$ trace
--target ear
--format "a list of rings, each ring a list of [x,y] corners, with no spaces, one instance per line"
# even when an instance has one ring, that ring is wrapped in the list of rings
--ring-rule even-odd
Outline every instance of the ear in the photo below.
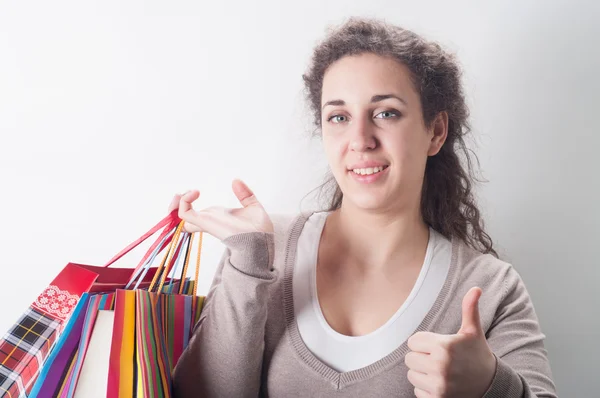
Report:
[[[448,132],[448,113],[445,111],[441,111],[436,117],[433,123],[432,128],[432,135],[428,152],[428,156],[434,156],[439,152],[443,145],[446,140]]]

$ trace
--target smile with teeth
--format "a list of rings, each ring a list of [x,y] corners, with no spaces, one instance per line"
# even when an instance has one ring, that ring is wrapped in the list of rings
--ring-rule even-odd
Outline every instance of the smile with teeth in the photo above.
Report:
[[[389,166],[379,166],[381,167],[369,168],[365,168],[355,169],[351,170],[356,174],[361,175],[369,175],[378,173],[382,171]]]

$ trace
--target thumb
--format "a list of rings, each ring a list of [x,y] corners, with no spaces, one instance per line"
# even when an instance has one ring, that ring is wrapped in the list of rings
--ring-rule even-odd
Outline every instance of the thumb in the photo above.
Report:
[[[232,188],[238,200],[239,200],[243,207],[247,207],[258,203],[256,197],[250,188],[242,181],[238,179],[234,179],[232,184]]]
[[[462,303],[462,323],[458,334],[469,334],[474,335],[483,334],[482,327],[480,321],[480,317],[478,305],[482,292],[481,288],[477,287],[472,287],[465,296]]]

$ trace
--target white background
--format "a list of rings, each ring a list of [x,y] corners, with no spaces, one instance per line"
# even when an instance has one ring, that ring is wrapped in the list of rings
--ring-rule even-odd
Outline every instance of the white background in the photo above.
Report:
[[[410,28],[457,53],[465,69],[465,86],[471,108],[475,140],[470,144],[478,154],[487,183],[478,190],[489,232],[503,257],[519,270],[536,305],[560,396],[592,397],[600,361],[598,335],[600,328],[598,243],[600,239],[600,167],[595,155],[600,144],[598,125],[600,6],[594,1],[354,1],[250,2],[130,1],[0,1],[0,261],[0,334],[7,329],[68,261],[100,265],[163,217],[173,194],[195,187],[203,193],[197,207],[237,205],[230,183],[237,176],[248,183],[270,213],[291,212],[314,208],[309,192],[320,184],[327,169],[319,141],[309,139],[312,118],[303,100],[301,75],[305,70],[313,46],[323,37],[326,27],[352,15],[374,16]],[[205,294],[224,246],[209,235],[205,239],[200,291]],[[131,266],[140,256],[136,251],[118,265]]]

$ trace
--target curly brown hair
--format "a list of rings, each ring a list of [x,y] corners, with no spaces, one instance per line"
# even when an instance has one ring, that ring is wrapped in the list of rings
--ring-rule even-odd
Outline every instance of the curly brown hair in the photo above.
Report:
[[[331,64],[346,56],[370,53],[395,59],[408,67],[411,72],[411,79],[417,92],[420,96],[425,126],[431,126],[439,112],[446,111],[448,115],[448,133],[446,141],[438,153],[427,160],[421,198],[421,211],[425,223],[449,239],[456,237],[465,241],[468,246],[483,253],[491,253],[498,258],[491,238],[484,230],[484,225],[472,189],[474,181],[482,182],[476,178],[470,152],[480,166],[476,153],[467,148],[464,138],[472,131],[468,119],[469,113],[461,83],[462,72],[454,55],[443,50],[439,44],[427,40],[411,31],[378,19],[361,17],[351,17],[339,27],[330,28],[327,36],[315,49],[307,72],[302,76],[305,84],[305,94],[314,117],[315,130],[312,136],[321,136],[321,99],[324,74]],[[321,186],[321,196],[333,182],[333,195],[329,197],[327,211],[333,211],[341,206],[343,194],[335,179],[328,174],[329,179]],[[466,171],[461,163],[459,154],[465,155]]]

